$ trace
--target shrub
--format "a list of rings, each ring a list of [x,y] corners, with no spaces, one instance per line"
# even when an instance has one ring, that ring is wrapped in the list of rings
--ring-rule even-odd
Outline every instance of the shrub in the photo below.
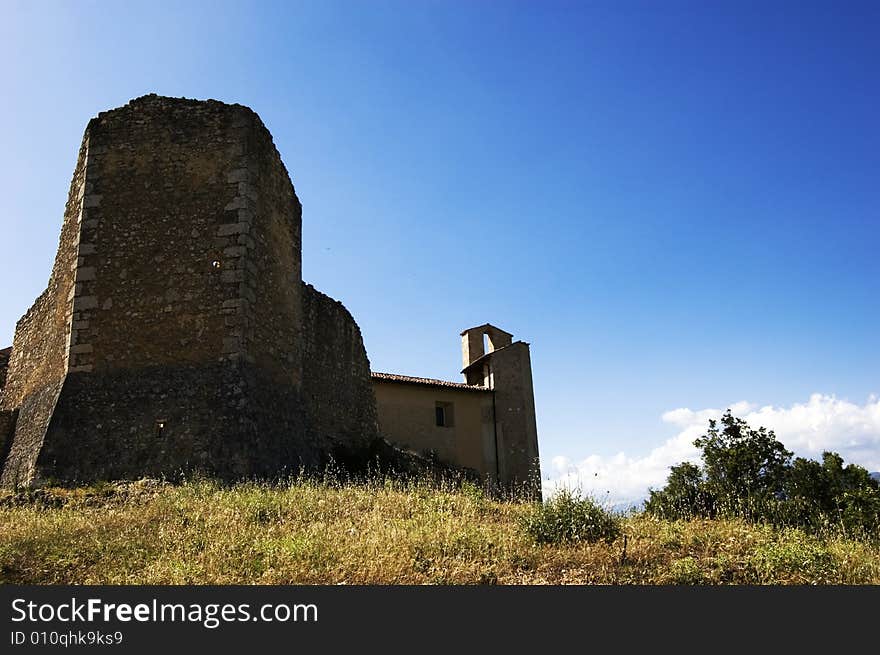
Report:
[[[687,556],[673,561],[672,561],[669,567],[668,575],[670,583],[685,585],[697,585],[706,583],[707,579],[698,562],[694,557]]]
[[[794,584],[824,584],[836,579],[837,567],[833,554],[828,550],[827,545],[796,530],[785,531],[781,539],[757,545],[754,552],[749,558],[749,563],[754,570],[759,581],[782,579]]]
[[[580,541],[595,542],[602,540],[612,543],[621,533],[621,517],[601,507],[592,498],[583,498],[569,490],[561,490],[547,501],[536,505],[521,518],[521,527],[536,543],[560,544]]]
[[[715,506],[714,499],[706,488],[700,467],[688,462],[685,462],[671,468],[666,487],[661,490],[650,489],[650,497],[645,503],[645,508],[651,515],[669,520],[690,519],[701,517],[711,517],[715,515]]]

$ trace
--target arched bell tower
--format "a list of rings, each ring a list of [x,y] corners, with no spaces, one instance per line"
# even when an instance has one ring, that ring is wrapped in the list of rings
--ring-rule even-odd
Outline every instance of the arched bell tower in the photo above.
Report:
[[[536,417],[529,346],[525,341],[514,341],[511,333],[488,323],[461,331],[463,367],[462,371],[467,385],[483,387],[494,391],[494,406],[496,453],[496,479],[502,486],[508,487],[525,484],[540,489]]]

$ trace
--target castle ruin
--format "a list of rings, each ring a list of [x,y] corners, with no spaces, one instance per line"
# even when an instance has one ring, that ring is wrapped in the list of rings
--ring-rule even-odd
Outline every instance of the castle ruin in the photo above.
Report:
[[[275,477],[365,453],[380,436],[414,451],[432,453],[449,464],[474,469],[487,480],[511,485],[532,479],[537,469],[537,441],[528,346],[487,325],[472,330],[499,343],[487,353],[465,332],[465,384],[371,373],[359,328],[344,306],[301,281],[301,205],[268,130],[254,111],[243,106],[148,95],[93,118],[85,129],[64,213],[60,242],[48,286],[17,324],[13,347],[0,352],[0,485],[11,486],[168,476],[197,471],[227,479]],[[422,405],[416,394],[387,393],[388,386],[427,388],[436,382],[468,400],[436,400],[424,413],[399,410]],[[420,428],[427,418],[441,434]]]

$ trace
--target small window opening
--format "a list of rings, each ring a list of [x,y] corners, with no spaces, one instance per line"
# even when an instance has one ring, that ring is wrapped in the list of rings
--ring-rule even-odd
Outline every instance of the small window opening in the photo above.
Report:
[[[167,423],[167,419],[158,419],[156,422],[156,436],[159,437],[163,436]]]
[[[487,333],[483,333],[482,337],[483,341],[483,352],[485,353],[489,353],[491,344]]]
[[[454,427],[454,417],[453,404],[451,403],[441,402],[437,401],[435,405],[435,423],[437,427]]]

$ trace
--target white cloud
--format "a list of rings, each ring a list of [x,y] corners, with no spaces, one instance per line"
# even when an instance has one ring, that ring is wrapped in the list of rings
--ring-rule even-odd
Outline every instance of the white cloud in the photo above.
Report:
[[[724,410],[714,409],[695,410],[679,408],[663,413],[662,420],[678,429],[679,433],[644,456],[638,457],[622,452],[610,457],[595,455],[576,461],[564,456],[554,456],[544,470],[544,494],[549,495],[561,487],[576,489],[606,503],[617,506],[640,503],[647,495],[649,487],[659,488],[664,486],[670,467],[683,461],[699,462],[699,452],[693,445],[694,439],[705,433],[710,418],[719,418]],[[743,418],[754,428],[763,426],[774,431],[778,439],[796,455],[816,459],[826,450],[839,452],[847,463],[857,463],[872,471],[880,471],[880,399],[873,396],[862,406],[829,395],[813,394],[807,402],[794,404],[790,407],[759,406],[742,401],[729,406],[733,414]]]

